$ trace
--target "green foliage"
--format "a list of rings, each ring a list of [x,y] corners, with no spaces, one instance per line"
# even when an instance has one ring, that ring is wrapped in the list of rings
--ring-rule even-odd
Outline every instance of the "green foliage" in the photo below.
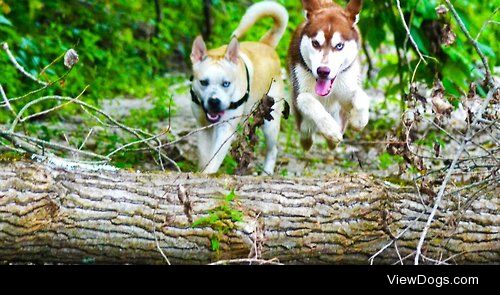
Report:
[[[400,156],[396,155],[392,155],[386,152],[385,152],[378,157],[379,164],[379,168],[382,170],[386,170],[392,165],[402,163],[404,162],[404,159]]]
[[[167,69],[165,62],[173,53],[172,49],[159,45],[164,44],[163,36],[152,36],[154,28],[154,9],[149,2],[139,1],[45,1],[32,0],[28,1],[7,1],[11,10],[9,14],[0,15],[0,41],[7,41],[10,45],[21,65],[34,74],[40,71],[54,59],[69,48],[75,48],[81,57],[75,69],[78,74],[70,77],[63,87],[66,94],[80,91],[87,83],[91,86],[87,95],[95,99],[117,95],[143,96],[151,92],[149,88],[142,85],[150,85],[155,73],[161,68],[163,72]],[[6,67],[2,80],[11,96],[23,94],[30,90],[18,80],[23,80],[15,70]],[[57,76],[63,70],[61,66],[47,71],[47,78]],[[0,64],[3,69],[7,62],[6,56],[2,54]]]
[[[81,61],[77,66],[78,75],[73,75],[64,86],[66,92],[74,93],[80,90],[87,84],[91,85],[88,95],[95,99],[117,95],[144,96],[152,91],[148,86],[154,77],[173,68],[184,69],[189,67],[189,55],[192,42],[204,29],[203,1],[161,0],[163,19],[158,23],[153,1],[127,1],[119,0],[97,1],[50,1],[31,0],[27,1],[4,1],[0,10],[0,41],[8,41],[18,55],[18,61],[35,74],[66,49],[73,47],[79,52]],[[435,9],[442,1],[407,0],[402,2],[406,22],[410,25],[412,35],[422,53],[438,58],[428,60],[431,64],[426,67],[421,67],[417,73],[417,80],[429,83],[437,76],[443,79],[447,92],[456,96],[467,91],[470,82],[483,77],[483,73],[477,69],[478,59],[454,22],[452,27],[458,36],[456,43],[449,47],[442,45],[435,30],[436,23],[440,22]],[[405,82],[410,80],[417,62],[415,58],[398,70],[396,52],[384,50],[392,41],[399,49],[413,50],[406,40],[406,34],[394,1],[390,0],[365,1],[359,25],[369,46],[377,54],[384,55],[379,64],[380,70],[376,80],[393,77],[400,69]],[[498,33],[494,25],[487,26],[481,31],[483,24],[491,18],[493,12],[498,6],[498,1],[481,2],[460,0],[454,3],[473,37],[481,33],[478,40],[483,51],[489,59],[491,66],[497,65],[499,60],[497,43]],[[218,1],[212,1],[213,32],[208,44],[211,48],[228,42],[231,33],[236,27],[249,4],[256,1]],[[304,20],[301,1],[280,1],[290,13],[290,22],[287,33],[278,48],[280,56],[285,59],[292,31]],[[27,91],[15,70],[6,68],[2,74],[2,79],[13,96]],[[270,19],[256,25],[245,39],[258,40],[271,25]],[[49,70],[46,76],[51,77],[62,69]],[[0,67],[4,68],[7,61],[3,55],[0,59]],[[447,15],[445,21],[452,19]]]
[[[243,212],[234,208],[236,197],[234,190],[233,190],[222,199],[219,206],[209,211],[207,216],[199,219],[193,222],[192,227],[210,227],[217,232],[211,237],[211,247],[213,251],[220,252],[220,242],[224,235],[228,234],[231,231],[236,228],[235,222],[243,221]]]
[[[234,158],[229,155],[227,155],[224,160],[221,167],[221,171],[224,171],[224,173],[231,175],[235,173],[238,164],[237,162]]]
[[[85,86],[90,85],[82,99],[95,106],[101,105],[103,99],[118,97],[151,97],[153,109],[133,110],[125,120],[126,124],[155,133],[162,130],[157,122],[165,122],[175,109],[168,91],[168,86],[185,80],[187,75],[166,79],[163,74],[177,71],[188,72],[190,67],[189,56],[192,42],[204,29],[203,1],[161,0],[163,19],[158,24],[154,1],[99,0],[74,1],[0,0],[0,42],[8,42],[19,63],[32,74],[37,75],[49,64],[69,48],[75,48],[79,53],[80,61],[69,76],[41,94],[77,96]],[[447,98],[456,106],[469,88],[470,83],[482,80],[485,75],[478,56],[449,14],[439,17],[435,8],[445,2],[440,0],[409,0],[401,1],[404,18],[420,51],[427,56],[428,65],[420,64],[414,49],[409,41],[394,0],[365,1],[359,25],[374,67],[374,77],[366,82],[369,86],[383,91],[386,96],[385,102],[373,109],[383,112],[389,104],[403,103],[414,73],[416,82],[431,87],[435,79],[442,79]],[[492,68],[499,65],[498,25],[499,16],[493,13],[500,5],[500,1],[456,0],[454,4],[471,35],[477,39]],[[27,134],[46,139],[68,140],[74,146],[79,146],[88,131],[88,126],[96,125],[95,119],[87,115],[79,107],[67,106],[56,116],[48,115],[24,127]],[[226,44],[249,4],[261,0],[230,1],[212,0],[213,33],[207,41],[209,48]],[[39,87],[20,74],[10,63],[3,51],[0,55],[0,82],[10,97],[22,95]],[[301,0],[278,0],[290,13],[290,22],[286,34],[277,49],[284,64],[292,32],[304,20]],[[92,150],[105,154],[134,139],[106,130],[98,133]],[[293,120],[283,121],[282,129],[287,141],[283,151],[301,160],[304,156]],[[370,121],[369,132],[363,135],[365,140],[375,140],[383,138],[399,124],[393,118]],[[123,151],[114,160],[116,166],[131,168],[137,163],[151,161],[151,155],[146,153]],[[60,61],[39,76],[43,81],[53,81],[68,71]],[[82,118],[81,127],[72,134],[64,134],[57,124],[63,119],[70,121],[75,117]],[[257,40],[270,28],[272,20],[266,20],[257,24],[244,40]],[[458,39],[451,45],[443,45],[441,28],[448,22]],[[427,139],[417,143],[425,145],[444,144],[440,132],[433,137],[432,132]],[[226,157],[222,170],[232,175],[237,164],[231,157]],[[57,105],[56,100],[32,107],[26,114],[31,114]],[[383,154],[379,160],[381,168],[398,161]],[[0,109],[0,125],[11,121],[10,114],[4,109]],[[194,170],[194,163],[180,162],[181,168],[186,171]],[[355,162],[345,159],[340,165],[347,168],[357,166]],[[27,102],[23,101],[12,105],[18,110]],[[478,92],[484,96],[485,90],[478,86]],[[259,143],[258,150],[263,151],[264,147]],[[490,19],[490,24],[483,26]]]
[[[468,91],[470,82],[484,80],[484,72],[480,70],[478,57],[455,22],[448,13],[441,19],[436,12],[436,7],[444,2],[436,0],[423,1],[419,0],[401,1],[406,23],[410,26],[411,34],[421,52],[427,56],[428,66],[421,65],[416,73],[416,80],[431,86],[435,78],[441,79],[448,94],[455,96],[460,96]],[[386,79],[392,80],[400,75],[403,85],[408,85],[419,60],[415,53],[408,64],[398,58],[397,52],[383,50],[393,41],[399,51],[415,51],[407,40],[406,34],[394,0],[383,0],[381,1],[366,1],[364,10],[360,22],[361,29],[370,47],[378,54],[384,51],[381,64],[377,65],[380,69],[377,76],[377,80]],[[491,67],[497,65],[500,57],[494,52],[499,50],[488,45],[497,43],[498,31],[491,25],[483,28],[484,23],[488,21],[492,16],[499,2],[462,1],[454,1],[455,6],[471,34],[475,37],[483,29],[478,40],[484,52],[489,59]],[[444,34],[441,30],[446,23],[451,23],[452,29],[457,36],[456,42],[449,46],[441,42]],[[386,90],[389,97],[398,94],[397,88],[390,84]]]

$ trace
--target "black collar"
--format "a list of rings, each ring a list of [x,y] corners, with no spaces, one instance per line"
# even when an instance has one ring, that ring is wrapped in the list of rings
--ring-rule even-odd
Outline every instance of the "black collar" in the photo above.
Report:
[[[245,62],[243,61],[244,66],[245,66],[247,82],[247,89],[245,95],[239,100],[235,102],[231,102],[231,103],[228,108],[228,110],[234,110],[238,108],[246,102],[247,102],[249,98],[250,88],[250,76],[248,68]],[[191,85],[190,91],[191,97],[193,102],[198,105],[202,107],[205,112],[206,112],[205,108],[201,102],[201,101],[194,91],[192,86]],[[192,83],[194,78],[192,75],[190,79]]]

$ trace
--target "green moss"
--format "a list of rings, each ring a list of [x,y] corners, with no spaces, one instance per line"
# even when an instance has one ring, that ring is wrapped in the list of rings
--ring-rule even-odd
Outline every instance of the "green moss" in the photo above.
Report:
[[[8,152],[0,154],[0,163],[10,163],[19,161],[23,160],[24,161],[29,160],[29,155],[15,152]]]
[[[397,177],[392,176],[384,178],[384,180],[390,183],[395,184],[402,187],[407,186],[413,186],[414,184],[410,181],[399,178]]]
[[[211,227],[216,233],[213,234],[211,238],[211,249],[219,254],[220,250],[220,241],[230,232],[236,228],[236,222],[243,220],[243,212],[234,208],[236,196],[233,189],[230,193],[223,198],[218,206],[208,212],[208,216],[201,218],[193,222],[192,227]]]

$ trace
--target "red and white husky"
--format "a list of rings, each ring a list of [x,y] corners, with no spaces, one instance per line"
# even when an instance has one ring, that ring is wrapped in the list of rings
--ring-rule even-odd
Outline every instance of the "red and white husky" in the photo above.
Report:
[[[356,130],[364,129],[369,120],[369,99],[360,84],[360,74],[361,70],[358,54],[360,50],[361,38],[357,25],[362,4],[362,0],[351,0],[345,9],[329,0],[302,0],[307,20],[298,27],[293,36],[289,49],[288,68],[293,87],[292,99],[298,125],[301,135],[301,143],[304,149],[309,150],[313,143],[312,137],[314,133],[318,132],[325,137],[330,147],[334,147],[336,143],[342,141],[344,132],[349,123]]]

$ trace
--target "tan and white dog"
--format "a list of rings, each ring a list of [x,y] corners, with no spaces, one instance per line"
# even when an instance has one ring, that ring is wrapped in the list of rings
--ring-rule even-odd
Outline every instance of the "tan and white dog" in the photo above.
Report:
[[[230,44],[208,51],[202,37],[198,37],[194,42],[191,55],[191,60],[193,64],[193,76],[191,92],[192,100],[192,110],[200,126],[206,126],[217,123],[215,127],[207,129],[199,133],[198,141],[199,161],[200,169],[205,173],[216,173],[220,167],[231,146],[235,136],[237,126],[243,116],[248,115],[263,97],[267,94],[275,99],[275,103],[272,114],[274,120],[265,122],[263,129],[266,139],[267,151],[264,167],[264,173],[273,174],[278,151],[277,144],[281,118],[284,102],[284,84],[281,74],[281,67],[279,57],[275,50],[286,29],[288,21],[288,14],[285,8],[276,2],[264,1],[252,5],[247,11],[233,35]],[[256,22],[265,17],[270,17],[274,19],[274,27],[258,42],[238,42],[238,38],[242,37]]]
[[[358,59],[358,54],[360,50],[361,38],[357,25],[362,4],[362,0],[351,0],[345,9],[329,0],[302,0],[307,20],[299,26],[293,35],[289,50],[288,68],[293,88],[292,102],[301,136],[301,143],[304,149],[309,150],[313,143],[313,134],[318,132],[325,137],[330,148],[334,148],[335,144],[343,140],[343,135],[348,124],[357,130],[363,129],[369,121],[369,99],[360,84],[360,63]]]

